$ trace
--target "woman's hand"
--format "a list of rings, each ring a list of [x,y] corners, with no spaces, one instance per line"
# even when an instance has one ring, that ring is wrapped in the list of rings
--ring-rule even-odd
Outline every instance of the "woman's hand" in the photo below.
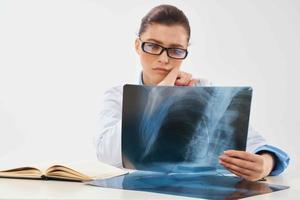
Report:
[[[175,86],[173,85],[180,86],[194,86],[200,80],[194,79],[192,78],[192,74],[186,72],[180,71],[179,72],[179,68],[173,68],[168,74],[158,85],[161,86]]]
[[[269,175],[272,170],[274,166],[274,160],[273,156],[269,153],[255,154],[244,151],[230,150],[224,151],[224,154],[219,157],[219,162],[226,168],[233,173],[247,180],[252,181],[256,181],[261,179]]]

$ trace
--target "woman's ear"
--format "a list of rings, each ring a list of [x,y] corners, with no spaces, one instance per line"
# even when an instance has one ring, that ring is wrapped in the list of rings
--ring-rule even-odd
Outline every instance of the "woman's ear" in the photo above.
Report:
[[[138,55],[139,53],[140,55],[140,40],[137,38],[135,41],[135,49]]]

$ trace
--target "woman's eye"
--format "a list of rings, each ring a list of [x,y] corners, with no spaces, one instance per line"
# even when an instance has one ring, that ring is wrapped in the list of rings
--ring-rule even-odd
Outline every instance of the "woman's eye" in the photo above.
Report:
[[[155,44],[147,44],[147,47],[152,50],[159,50],[160,48],[161,47]]]
[[[181,55],[185,53],[185,51],[181,49],[170,49],[170,53],[176,55]]]

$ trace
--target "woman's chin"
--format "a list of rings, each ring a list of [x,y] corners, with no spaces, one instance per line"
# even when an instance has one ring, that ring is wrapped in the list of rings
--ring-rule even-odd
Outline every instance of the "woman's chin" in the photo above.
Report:
[[[148,76],[146,77],[151,77],[151,79],[147,81],[147,78],[145,84],[148,85],[157,85],[161,82],[163,81],[166,76],[166,75],[154,73],[152,73]]]

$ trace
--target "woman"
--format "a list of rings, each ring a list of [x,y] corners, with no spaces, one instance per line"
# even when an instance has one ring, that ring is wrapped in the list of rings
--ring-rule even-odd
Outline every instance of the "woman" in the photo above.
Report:
[[[135,49],[140,58],[142,69],[140,80],[140,84],[148,85],[169,86],[208,86],[207,81],[194,79],[191,74],[181,71],[180,68],[183,60],[187,57],[188,53],[187,49],[190,37],[190,28],[188,20],[182,11],[175,7],[170,5],[161,5],[154,8],[143,18],[141,23],[138,37],[135,41]],[[278,175],[287,167],[289,160],[288,154],[273,146],[267,144],[264,138],[250,128],[248,134],[247,147],[247,151],[227,150],[220,156],[219,161],[223,166],[236,175],[251,181],[255,181],[260,179],[269,175]],[[99,160],[116,166],[121,166],[121,129],[122,87],[115,87],[105,93],[104,109],[100,112],[99,119],[99,127],[96,144],[97,148],[97,155]]]

